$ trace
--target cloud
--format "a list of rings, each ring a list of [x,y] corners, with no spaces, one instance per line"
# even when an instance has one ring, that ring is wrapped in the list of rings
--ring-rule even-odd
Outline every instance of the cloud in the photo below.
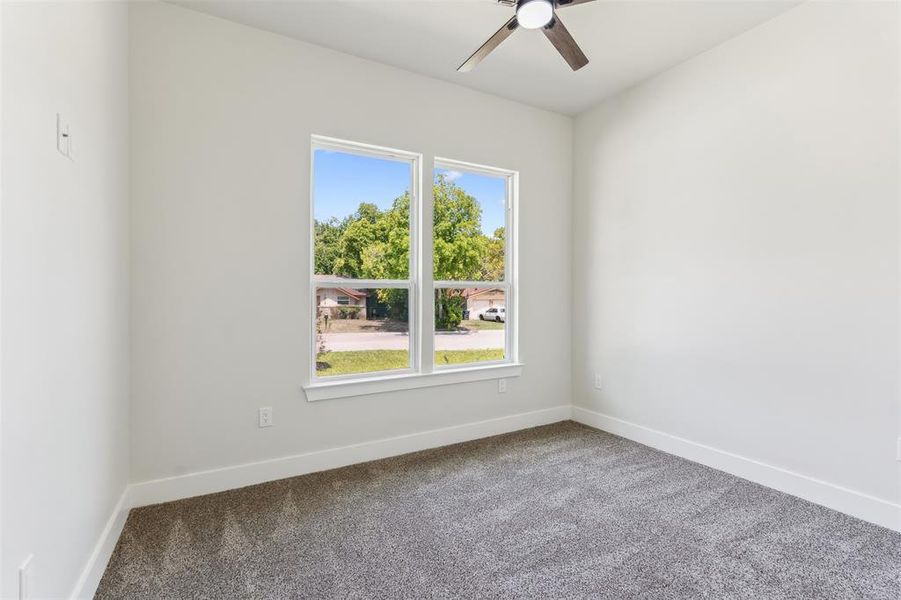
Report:
[[[453,182],[462,177],[463,173],[459,171],[449,170],[445,172],[446,180],[449,182]]]

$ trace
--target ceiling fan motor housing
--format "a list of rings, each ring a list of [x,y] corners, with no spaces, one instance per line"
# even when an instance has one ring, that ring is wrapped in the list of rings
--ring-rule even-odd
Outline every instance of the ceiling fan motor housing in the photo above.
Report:
[[[459,73],[470,71],[519,28],[534,30],[540,30],[557,50],[572,70],[576,71],[587,65],[589,61],[563,23],[556,14],[556,9],[592,2],[596,0],[495,0],[498,4],[508,7],[515,7],[515,14],[458,68]]]
[[[516,9],[516,15],[519,25],[527,29],[538,29],[549,24],[553,18],[554,12],[554,5],[553,0],[519,0]]]

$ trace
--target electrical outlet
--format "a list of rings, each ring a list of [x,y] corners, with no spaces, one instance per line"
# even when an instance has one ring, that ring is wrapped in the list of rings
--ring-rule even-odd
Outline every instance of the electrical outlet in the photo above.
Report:
[[[499,379],[498,382],[498,393],[506,393],[507,391],[507,380],[505,379]]]
[[[273,412],[271,407],[261,407],[259,410],[259,428],[272,427],[273,425]]]
[[[901,438],[900,436],[897,440],[896,457],[898,461],[901,461]]]
[[[72,157],[71,137],[69,125],[60,114],[57,114],[57,150],[64,156],[68,158]]]
[[[33,555],[29,555],[21,565],[18,570],[18,600],[28,600],[32,598],[33,584],[33,574],[31,566],[33,561]]]
[[[602,389],[602,377],[600,373],[595,373],[594,378],[594,387],[599,390]]]

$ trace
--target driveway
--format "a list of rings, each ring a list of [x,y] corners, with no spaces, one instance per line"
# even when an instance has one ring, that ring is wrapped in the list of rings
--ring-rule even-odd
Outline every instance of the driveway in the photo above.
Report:
[[[406,350],[409,345],[409,336],[405,333],[377,332],[371,333],[332,333],[324,334],[326,345],[329,351],[388,350]],[[435,350],[458,350],[504,348],[504,330],[480,330],[465,332],[437,332],[435,338]]]

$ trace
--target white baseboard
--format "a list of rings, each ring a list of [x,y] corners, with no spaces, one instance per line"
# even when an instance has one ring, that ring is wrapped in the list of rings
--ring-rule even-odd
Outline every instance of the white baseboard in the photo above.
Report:
[[[702,464],[850,515],[869,522],[901,532],[901,505],[807,476],[643,426],[577,406],[572,406],[573,420],[581,423]]]
[[[126,487],[112,511],[110,516],[93,550],[87,563],[74,587],[70,600],[92,599],[94,595],[125,524],[130,504],[129,496],[130,488]]]
[[[218,492],[379,459],[481,438],[571,419],[571,405],[562,405],[556,407],[444,428],[285,457],[132,484],[129,489],[130,507],[137,507]]]

